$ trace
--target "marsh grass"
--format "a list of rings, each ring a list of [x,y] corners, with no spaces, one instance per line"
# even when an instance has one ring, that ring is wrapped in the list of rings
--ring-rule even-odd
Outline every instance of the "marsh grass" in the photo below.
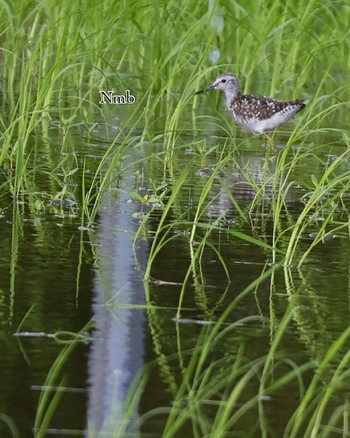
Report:
[[[97,109],[98,90],[132,86],[137,94],[137,103],[128,119],[121,123],[133,133],[136,126],[142,125],[142,140],[148,139],[158,126],[164,133],[164,163],[172,172],[174,149],[185,129],[192,131],[197,122],[194,112],[192,119],[184,118],[193,101],[198,109],[198,99],[193,100],[193,91],[219,71],[233,68],[239,70],[245,90],[278,96],[280,86],[289,97],[302,96],[306,92],[314,96],[305,120],[295,130],[296,136],[304,139],[316,132],[325,120],[346,103],[348,89],[343,85],[334,89],[333,78],[341,72],[341,60],[332,56],[334,48],[345,55],[347,48],[346,14],[339,14],[335,8],[310,2],[305,9],[302,2],[291,9],[276,2],[272,8],[265,8],[262,2],[259,14],[248,4],[221,6],[219,2],[179,9],[175,1],[165,7],[156,3],[139,2],[110,14],[112,2],[105,0],[101,9],[98,2],[89,3],[88,8],[63,2],[59,7],[44,3],[32,7],[2,2],[3,18],[7,23],[2,52],[2,85],[4,92],[3,107],[7,114],[2,123],[8,127],[4,131],[0,163],[7,163],[11,192],[17,196],[24,190],[31,189],[26,177],[31,149],[29,141],[32,132],[47,131],[52,123],[58,121],[58,125],[66,132],[83,122],[88,126],[92,121],[90,113]],[[96,170],[94,184],[108,189],[108,176],[102,175],[101,169],[112,169],[134,143],[120,134],[112,140],[111,149]],[[90,226],[96,216],[100,199],[94,188],[86,188],[86,196],[93,199],[84,201],[84,209]],[[218,61],[210,66],[208,62],[216,50],[219,56]],[[118,44],[123,36],[130,37],[128,47]],[[116,160],[109,154],[114,148],[121,152]],[[315,78],[319,85],[310,87],[310,77]],[[334,32],[329,22],[337,23],[338,32]],[[325,69],[319,75],[321,58]],[[258,90],[253,86],[257,82],[264,84]],[[346,6],[339,2],[340,10]],[[227,129],[232,132],[232,123]],[[248,58],[255,61],[248,64]]]
[[[272,434],[287,437],[331,436],[336,433],[346,437],[349,431],[347,420],[349,406],[347,401],[342,402],[342,389],[349,381],[348,367],[349,357],[345,347],[349,337],[349,329],[335,339],[319,360],[304,361],[303,356],[285,357],[283,341],[293,326],[293,321],[298,310],[298,295],[292,298],[284,314],[277,320],[265,318],[261,315],[252,315],[233,322],[232,317],[238,304],[257,289],[278,270],[278,266],[264,271],[261,276],[237,296],[214,324],[205,325],[198,336],[196,344],[193,348],[181,351],[181,343],[177,343],[180,350],[164,357],[159,349],[159,362],[149,363],[142,374],[135,379],[135,384],[130,389],[125,408],[131,429],[148,430],[149,424],[156,423],[159,436],[170,437],[185,434],[199,438],[203,436],[222,437],[248,429],[255,436],[268,436]],[[137,399],[143,395],[139,387],[146,388],[151,368],[160,366],[162,376],[171,379],[174,398],[171,405],[155,408],[144,413],[141,417],[132,413],[138,407]],[[246,343],[236,338],[235,334],[241,327],[251,325],[262,331],[269,330],[271,334],[270,347],[266,355],[253,357]],[[286,388],[290,388],[293,408],[291,415],[276,424],[275,417],[275,404],[282,405]],[[231,337],[237,344],[234,354],[227,354],[218,359],[213,359]],[[106,424],[106,430],[92,432],[87,436],[96,437],[102,436],[108,431],[114,438],[130,432],[128,426],[112,433]],[[181,382],[177,384],[173,379],[172,370],[180,366],[182,374]],[[180,332],[186,328],[179,320],[177,328]],[[149,320],[157,324],[153,317]]]
[[[171,180],[169,195],[162,197],[163,205],[152,240],[149,259],[144,275],[146,283],[151,277],[152,268],[163,247],[178,236],[172,232],[177,228],[188,230],[187,249],[190,260],[179,299],[177,314],[179,320],[189,280],[193,279],[197,291],[202,294],[205,277],[201,263],[204,248],[210,247],[229,281],[227,262],[211,239],[212,234],[221,229],[220,216],[210,222],[206,214],[212,201],[209,194],[215,180],[229,197],[241,222],[251,224],[251,234],[229,229],[228,234],[264,250],[272,265],[304,265],[317,245],[322,245],[328,237],[340,232],[348,239],[350,231],[348,215],[350,174],[341,164],[349,160],[348,110],[349,91],[346,79],[349,55],[349,7],[347,1],[227,2],[183,2],[180,9],[178,2],[134,1],[116,6],[113,0],[10,2],[3,0],[0,4],[2,101],[0,164],[4,179],[1,188],[18,200],[26,200],[35,210],[42,189],[33,174],[42,173],[50,179],[47,189],[50,198],[73,199],[79,204],[81,227],[95,225],[104,192],[114,186],[123,169],[124,159],[130,148],[161,145],[161,152],[154,158],[162,163],[163,175]],[[144,421],[159,413],[166,417],[164,436],[174,436],[189,422],[193,436],[223,436],[254,408],[257,432],[269,436],[264,397],[273,396],[288,382],[295,381],[299,392],[299,404],[286,429],[285,436],[331,436],[335,430],[344,436],[348,433],[347,419],[349,408],[347,399],[332,411],[326,410],[340,382],[347,382],[348,353],[343,354],[342,349],[350,334],[346,331],[330,347],[325,357],[317,364],[312,362],[294,363],[284,356],[280,343],[295,313],[294,300],[280,321],[271,321],[271,343],[265,357],[245,357],[245,344],[237,345],[237,353],[228,364],[225,359],[209,360],[219,341],[237,327],[228,317],[236,304],[235,299],[213,327],[206,327],[192,351],[172,407],[164,407],[144,415]],[[236,160],[238,148],[251,140],[238,141],[237,128],[222,114],[221,97],[212,97],[213,116],[204,115],[205,99],[193,98],[193,93],[223,71],[238,73],[244,92],[270,95],[283,99],[300,97],[309,99],[306,109],[296,125],[288,131],[289,139],[279,151],[268,151],[259,181],[246,167],[241,171],[256,194],[248,208],[241,206],[220,174],[230,160]],[[214,173],[197,190],[197,202],[190,214],[182,208],[180,196],[194,163],[183,167],[176,158],[189,143],[199,149],[197,138],[191,143],[182,134],[206,135],[208,131],[215,135],[227,135],[230,139],[219,153]],[[84,127],[82,137],[92,138],[96,125],[112,128],[108,147],[98,163],[94,164],[91,177],[86,175],[87,157],[80,159],[73,149],[70,155],[58,154],[44,170],[40,163],[41,145],[31,141],[34,136],[47,136],[53,128],[61,137],[61,150],[65,152],[75,128]],[[137,98],[133,108],[126,110],[121,120],[109,122],[98,102],[100,89],[132,90]],[[47,392],[39,401],[35,423],[38,435],[43,437],[58,403],[58,396]],[[294,186],[305,189],[302,209],[296,217],[288,213],[288,196]],[[58,376],[74,343],[64,348],[48,376],[47,385],[63,383]],[[325,167],[321,176],[300,177],[301,164],[312,156]],[[332,162],[317,158],[318,144],[326,139],[330,148],[335,144],[343,150]],[[12,240],[11,295],[15,293],[14,281],[19,239],[16,227]],[[258,288],[260,282],[273,276],[274,270],[265,269],[260,277],[238,296],[240,300]],[[253,215],[267,212],[260,223],[263,231],[272,223],[272,237],[255,229]],[[208,421],[205,406],[206,399],[217,407],[212,421]],[[274,379],[273,371],[287,362],[291,369]],[[316,224],[318,228],[306,249],[303,239]],[[244,393],[254,380],[256,393],[244,398]],[[302,378],[311,369],[314,375],[309,386]],[[68,192],[68,182],[80,187]],[[335,365],[333,374],[327,370],[332,360]],[[344,216],[336,215],[339,210],[344,210]],[[147,228],[147,216],[141,225]],[[169,223],[170,212],[174,220]]]
[[[86,329],[90,328],[90,324],[87,324],[80,333],[57,332],[54,337],[59,343],[63,344],[63,347],[60,353],[57,357],[48,374],[39,398],[33,429],[36,437],[45,437],[53,416],[57,409],[62,397],[62,393],[59,389],[64,388],[67,383],[67,378],[63,375],[62,368],[66,363],[75,347],[80,342],[85,342],[90,340],[84,333]],[[73,434],[80,435],[79,431]]]

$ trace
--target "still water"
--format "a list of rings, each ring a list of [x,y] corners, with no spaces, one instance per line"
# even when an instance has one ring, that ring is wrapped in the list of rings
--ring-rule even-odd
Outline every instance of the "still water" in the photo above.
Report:
[[[252,236],[252,225],[261,232],[262,228],[269,244],[272,233],[272,223],[264,219],[265,208],[251,212],[252,224],[244,221],[222,186],[228,187],[243,211],[248,211],[256,193],[247,182],[243,170],[253,176],[258,186],[265,172],[274,172],[273,164],[263,171],[266,155],[259,139],[248,139],[220,173],[211,188],[207,199],[212,201],[200,220],[212,223],[219,219],[220,225],[211,235],[201,257],[201,281],[189,280],[183,298],[181,317],[177,323],[175,317],[183,284],[191,261],[188,221],[193,220],[198,199],[224,145],[224,139],[213,139],[214,151],[206,156],[191,148],[191,141],[187,138],[174,155],[174,174],[166,175],[155,145],[138,145],[131,150],[104,196],[96,227],[82,228],[78,197],[62,206],[49,201],[58,189],[41,174],[37,176],[38,202],[35,210],[9,197],[2,197],[0,208],[0,309],[2,355],[0,361],[0,436],[32,437],[40,394],[45,388],[48,372],[66,344],[58,341],[71,339],[69,332],[84,332],[86,339],[78,343],[65,360],[56,380],[52,381],[51,396],[57,395],[46,431],[47,436],[92,436],[103,429],[106,437],[127,430],[129,436],[161,437],[164,420],[163,416],[154,416],[141,424],[142,415],[154,408],[171,405],[178,390],[184,365],[178,352],[191,350],[196,344],[204,325],[215,321],[238,295],[264,272],[271,262],[265,250],[231,235],[229,230],[240,231]],[[350,306],[350,243],[345,233],[335,234],[315,249],[301,269],[294,266],[277,269],[272,281],[268,278],[256,291],[238,302],[227,321],[234,322],[254,315],[256,319],[241,325],[217,346],[216,358],[234,355],[239,345],[244,345],[246,357],[257,358],[267,354],[271,335],[269,324],[262,324],[261,320],[281,317],[287,308],[291,295],[297,296],[298,310],[282,342],[286,355],[298,363],[323,357],[329,346],[349,324]],[[177,178],[176,169],[183,169],[190,162],[189,176],[168,218],[168,224],[183,210],[185,220],[172,230],[172,237],[156,257],[148,284],[142,283],[153,237],[162,213],[161,206],[152,210],[131,195],[132,190],[142,195],[165,191]],[[270,416],[271,436],[278,436],[297,404],[297,389],[289,385],[279,399],[268,400],[265,407]],[[71,138],[76,151],[75,161],[87,157],[87,171],[95,168],[109,145],[108,141],[83,142],[79,134]],[[309,155],[298,169],[300,179],[308,180],[310,167],[316,177],[321,177],[326,163],[344,151],[336,147],[318,150],[318,155]],[[302,211],[305,189],[293,186],[286,201],[287,209],[280,219],[283,228]],[[125,410],[132,383],[145,365],[150,364],[149,375],[140,399],[129,418]],[[317,229],[316,225],[306,232],[298,249],[301,253],[307,249]],[[251,418],[243,418],[234,436],[244,436],[251,426]],[[349,198],[344,197],[344,211],[336,213],[338,221],[348,214]],[[45,150],[53,149],[59,138],[45,139]],[[145,229],[140,233],[141,218],[149,213]],[[265,195],[267,205],[272,195],[267,188]],[[186,436],[191,436],[191,429],[184,428]],[[344,168],[350,164],[348,155]]]

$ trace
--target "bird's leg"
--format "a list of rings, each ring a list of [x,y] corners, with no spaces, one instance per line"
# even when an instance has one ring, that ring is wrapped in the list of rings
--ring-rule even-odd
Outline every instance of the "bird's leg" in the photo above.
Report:
[[[264,145],[266,149],[267,142],[271,144],[272,145],[272,149],[274,149],[274,143],[272,138],[265,133],[267,132],[264,132],[264,141],[265,139],[264,144]]]

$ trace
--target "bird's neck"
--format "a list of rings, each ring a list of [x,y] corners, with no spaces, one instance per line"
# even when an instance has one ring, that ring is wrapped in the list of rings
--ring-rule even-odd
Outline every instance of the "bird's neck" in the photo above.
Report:
[[[232,101],[236,100],[240,93],[239,89],[234,88],[230,88],[225,90],[225,94],[226,102],[227,107],[230,108]]]

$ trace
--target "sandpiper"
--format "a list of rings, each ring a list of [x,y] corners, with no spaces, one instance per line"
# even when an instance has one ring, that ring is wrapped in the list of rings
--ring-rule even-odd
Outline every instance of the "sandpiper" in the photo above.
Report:
[[[245,95],[240,92],[238,79],[235,75],[227,73],[217,77],[214,82],[203,90],[198,91],[194,94],[199,94],[211,90],[219,89],[224,91],[228,110],[232,115],[237,124],[249,131],[258,134],[263,134],[270,140],[266,133],[275,129],[280,125],[292,119],[296,113],[305,107],[303,100],[281,101],[268,97],[257,95]]]

